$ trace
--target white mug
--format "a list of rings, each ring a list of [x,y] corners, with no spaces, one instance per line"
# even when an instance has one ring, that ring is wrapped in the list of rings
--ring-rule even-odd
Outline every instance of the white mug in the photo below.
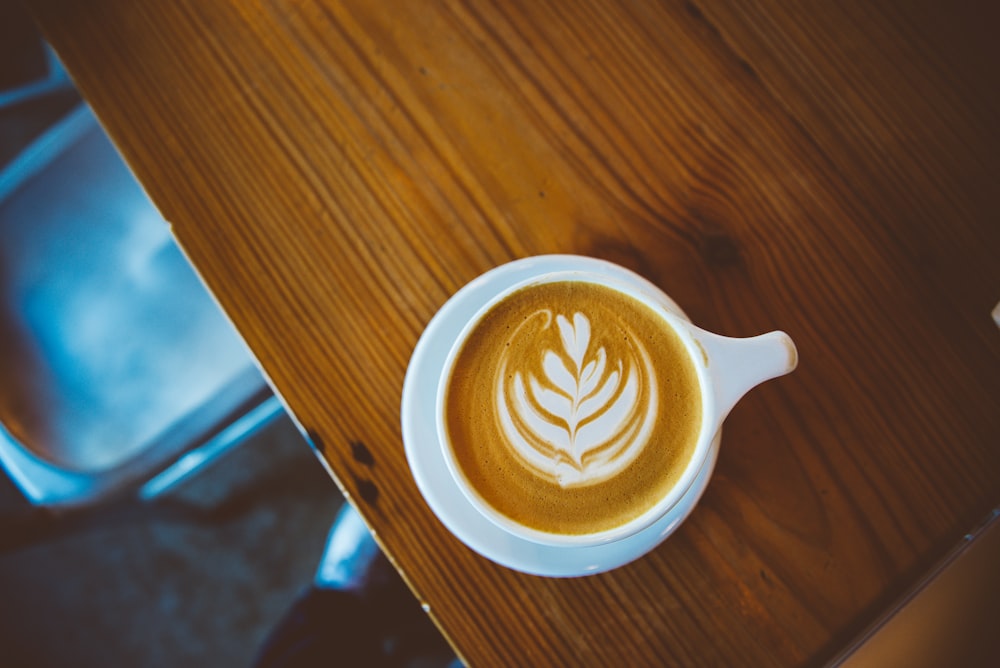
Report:
[[[420,446],[439,450],[432,456],[443,460],[451,480],[473,512],[498,529],[516,542],[544,546],[544,550],[574,550],[578,551],[624,541],[655,528],[658,542],[668,536],[686,518],[703,492],[715,462],[722,422],[739,399],[756,385],[794,370],[798,354],[790,338],[783,332],[774,332],[750,338],[730,338],[711,333],[694,326],[675,302],[651,282],[618,265],[588,257],[559,255],[527,258],[491,270],[460,290],[440,312],[451,325],[442,329],[433,320],[424,338],[433,332],[437,342],[420,341],[410,365],[423,361],[424,376],[434,377],[434,397],[420,401],[423,410],[432,402],[435,443]],[[562,534],[539,531],[509,519],[482,500],[463,476],[450,447],[444,420],[444,397],[454,361],[469,333],[493,306],[521,288],[539,283],[571,280],[597,283],[611,288],[647,306],[678,335],[696,371],[702,407],[701,424],[693,453],[676,483],[662,498],[640,515],[613,528],[589,534]],[[472,535],[471,521],[455,522],[442,517],[457,536],[488,557],[496,558],[484,541]],[[407,435],[407,411],[415,402],[412,396],[415,383],[410,370],[404,388],[404,441]],[[427,356],[422,349],[436,345],[438,351],[432,368],[417,355]],[[406,444],[412,468],[420,456],[410,438]],[[420,485],[429,501],[431,496],[427,482]],[[520,569],[545,573],[544,567]],[[630,541],[647,547],[651,541]]]

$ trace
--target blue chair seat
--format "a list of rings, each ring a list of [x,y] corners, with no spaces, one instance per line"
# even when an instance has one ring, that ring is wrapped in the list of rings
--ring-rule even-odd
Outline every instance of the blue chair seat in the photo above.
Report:
[[[170,474],[173,479],[228,448],[245,432],[282,411],[250,353],[185,258],[164,222],[85,104],[80,106],[41,136],[0,172],[0,461],[30,502],[48,505],[81,505],[142,485],[192,451],[199,453]]]

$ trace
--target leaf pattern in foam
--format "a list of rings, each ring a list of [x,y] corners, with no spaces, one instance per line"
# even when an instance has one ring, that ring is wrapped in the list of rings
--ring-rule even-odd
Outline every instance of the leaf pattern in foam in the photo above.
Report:
[[[621,363],[601,382],[607,363],[606,353],[603,347],[598,350],[594,360],[586,360],[591,337],[590,322],[581,312],[573,313],[572,322],[563,315],[557,316],[556,321],[565,354],[573,361],[575,369],[568,368],[562,356],[550,350],[543,356],[543,370],[554,391],[545,387],[533,377],[528,380],[535,402],[565,426],[566,432],[563,437],[554,442],[559,450],[565,451],[576,464],[581,464],[583,455],[602,444],[600,440],[580,439],[579,427],[595,414],[604,409],[617,390],[621,375]],[[585,432],[592,439],[598,436],[600,432],[593,428]]]
[[[648,355],[639,345],[634,351],[638,356],[613,361],[610,369],[605,349],[601,347],[588,359],[591,337],[590,323],[582,313],[576,312],[571,319],[559,314],[555,319],[563,351],[546,350],[542,357],[543,379],[528,373],[526,383],[520,371],[514,372],[512,394],[507,396],[501,376],[498,399],[501,409],[501,423],[513,446],[526,463],[565,486],[588,484],[612,474],[630,461],[646,441],[655,415],[655,404],[647,400],[643,409],[639,403],[639,377],[636,364],[649,369]],[[651,397],[656,397],[655,385],[647,388]]]

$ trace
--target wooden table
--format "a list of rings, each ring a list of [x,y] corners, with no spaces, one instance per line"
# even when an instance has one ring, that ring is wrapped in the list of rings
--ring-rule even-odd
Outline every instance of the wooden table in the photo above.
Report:
[[[1000,334],[989,313],[1000,298],[1000,151],[996,19],[942,1],[812,3],[589,0],[479,0],[439,2],[344,0],[227,1],[30,0],[32,12],[192,260],[411,587],[463,658],[475,665],[797,665],[826,661],[1000,501]],[[622,263],[664,287],[701,326],[732,336],[785,328],[799,345],[799,370],[752,392],[729,417],[716,474],[695,514],[664,545],[634,564],[600,576],[562,581],[517,574],[478,557],[450,535],[422,501],[404,459],[399,426],[400,391],[409,356],[425,324],[450,295],[479,273],[513,258],[552,252],[588,254]]]

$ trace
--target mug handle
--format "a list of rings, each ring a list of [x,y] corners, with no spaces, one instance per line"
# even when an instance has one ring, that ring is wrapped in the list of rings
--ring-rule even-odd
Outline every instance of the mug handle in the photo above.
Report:
[[[692,335],[701,351],[703,363],[711,383],[718,422],[722,421],[738,401],[752,388],[766,381],[789,373],[797,367],[798,355],[795,344],[785,332],[775,331],[749,338],[737,338],[721,336],[689,324]]]

